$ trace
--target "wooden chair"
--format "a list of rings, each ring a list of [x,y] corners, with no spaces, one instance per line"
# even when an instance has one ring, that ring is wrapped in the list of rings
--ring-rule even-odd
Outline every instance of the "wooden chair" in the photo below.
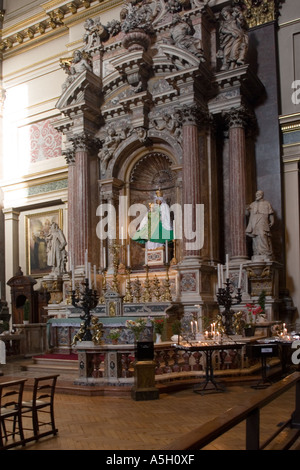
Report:
[[[43,437],[51,434],[56,435],[58,431],[55,425],[54,406],[54,397],[58,375],[55,375],[38,377],[34,379],[33,393],[31,401],[22,401],[22,414],[24,418],[30,416],[32,423],[33,436],[26,438],[26,442],[33,440],[37,440]],[[48,426],[47,430],[40,432],[41,426]],[[41,419],[45,414],[49,414],[49,418]]]
[[[7,449],[20,445],[25,445],[24,435],[22,421],[22,404],[24,385],[27,379],[20,379],[1,383],[0,384],[0,450]],[[7,423],[12,422],[11,428],[7,430]],[[17,435],[19,435],[19,439],[15,439]],[[13,439],[9,439],[11,436]]]

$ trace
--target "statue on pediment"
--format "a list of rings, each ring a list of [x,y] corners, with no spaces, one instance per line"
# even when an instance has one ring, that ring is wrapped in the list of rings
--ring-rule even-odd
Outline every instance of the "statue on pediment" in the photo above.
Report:
[[[237,66],[244,65],[248,48],[248,42],[247,25],[240,7],[236,6],[232,8],[228,6],[223,8],[221,12],[221,21],[219,30],[220,40],[220,48],[217,54],[218,58],[222,59],[222,63],[221,70],[227,70],[236,68]]]
[[[203,61],[205,60],[203,56],[202,42],[201,39],[195,36],[195,31],[192,23],[190,19],[184,17],[179,14],[175,14],[172,19],[171,34],[171,39],[174,44],[181,49],[185,50],[193,54],[199,58]]]
[[[83,71],[87,70],[92,71],[92,66],[88,54],[79,50],[75,50],[73,55],[73,59],[70,61],[65,60],[61,60],[60,64],[68,76],[64,83],[62,87],[63,91],[67,89]]]

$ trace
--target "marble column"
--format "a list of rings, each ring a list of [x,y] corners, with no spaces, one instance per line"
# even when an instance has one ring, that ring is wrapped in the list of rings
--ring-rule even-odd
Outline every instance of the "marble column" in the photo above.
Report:
[[[68,249],[69,257],[71,254],[72,262],[73,266],[75,262],[75,245],[74,238],[76,229],[74,223],[75,218],[76,206],[75,198],[76,192],[73,188],[76,188],[75,181],[75,152],[72,150],[68,150],[64,152],[65,159],[68,165]]]
[[[185,106],[182,111],[183,124],[182,129],[183,166],[182,202],[183,222],[182,226],[183,246],[183,259],[200,259],[200,248],[194,250],[190,250],[187,245],[192,242],[185,237],[186,223],[187,205],[190,205],[191,209],[191,224],[190,228],[192,232],[196,232],[196,219],[197,215],[196,210],[197,204],[201,204],[200,171],[199,138],[198,131],[199,111],[196,106]]]
[[[85,133],[72,138],[75,155],[75,164],[71,170],[72,181],[69,181],[70,195],[72,208],[68,219],[72,218],[69,227],[71,231],[70,238],[72,241],[74,249],[74,266],[84,266],[85,262],[85,251],[89,250],[91,231],[91,219],[90,208],[91,204],[90,183],[90,153],[95,143],[92,137]]]
[[[246,188],[246,148],[245,137],[246,111],[243,109],[232,109],[227,115],[229,127],[229,184],[230,230],[231,250],[230,257],[232,261],[241,261],[247,259],[247,254],[245,230]]]

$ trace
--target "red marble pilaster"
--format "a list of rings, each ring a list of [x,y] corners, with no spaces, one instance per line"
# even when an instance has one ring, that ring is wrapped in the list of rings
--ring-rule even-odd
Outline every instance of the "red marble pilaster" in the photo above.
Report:
[[[185,238],[185,219],[186,205],[191,205],[192,211],[191,231],[196,232],[196,205],[201,203],[200,172],[199,138],[198,134],[197,115],[197,107],[189,107],[184,110],[183,115],[182,140],[183,152],[183,183],[182,187],[183,221],[182,227],[183,245],[183,258],[200,258],[200,249],[192,250],[187,249],[187,243],[192,241]]]
[[[87,150],[82,150],[80,149],[76,151],[75,162],[75,176],[74,201],[73,221],[74,229],[74,242],[75,254],[74,252],[76,266],[84,265],[85,259],[85,250],[88,249],[89,241],[89,228],[90,222],[89,207],[90,203],[89,186],[89,178],[88,155]]]
[[[234,110],[228,114],[229,120],[229,175],[230,201],[229,205],[230,209],[230,229],[231,251],[230,255],[231,259],[247,259],[247,254],[245,230],[246,187],[246,154],[245,131],[245,112],[242,110]]]

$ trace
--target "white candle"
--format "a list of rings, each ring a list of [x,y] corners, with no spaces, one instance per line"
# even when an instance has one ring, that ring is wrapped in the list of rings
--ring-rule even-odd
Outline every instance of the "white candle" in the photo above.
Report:
[[[69,271],[73,272],[72,271],[73,268],[72,267],[72,261],[71,252],[69,255]]]
[[[238,288],[241,288],[242,272],[243,266],[241,263],[240,265],[239,277],[238,284]]]
[[[103,269],[106,269],[106,250],[104,246],[103,249]]]
[[[226,279],[229,279],[229,256],[230,255],[226,254]]]
[[[89,261],[88,266],[88,275],[89,287],[91,290],[92,285],[91,284],[91,264]]]
[[[75,283],[74,270],[72,270],[72,291],[75,291]]]
[[[191,321],[191,331],[193,334],[193,321]]]
[[[165,244],[165,262],[167,265],[168,261],[168,243],[166,239]]]
[[[121,243],[123,246],[124,242],[124,230],[122,225],[121,230]]]
[[[220,265],[221,280],[221,287],[223,287],[224,283],[223,271],[223,267],[224,266]]]
[[[173,239],[175,240],[176,239],[175,224],[175,220],[174,218],[173,225]]]
[[[221,286],[221,279],[220,268],[220,264],[217,265],[218,282],[218,287],[220,290]]]
[[[129,267],[131,266],[130,253],[130,244],[128,244],[127,247],[127,266]]]
[[[88,278],[88,251],[86,248],[85,255],[85,277]]]
[[[197,335],[198,332],[198,324],[196,320],[195,320],[194,324],[195,322],[195,331]]]
[[[145,248],[145,265],[149,264],[148,263],[148,251],[146,246]]]
[[[97,287],[96,274],[96,265],[93,266],[94,274],[94,289],[95,291]]]

